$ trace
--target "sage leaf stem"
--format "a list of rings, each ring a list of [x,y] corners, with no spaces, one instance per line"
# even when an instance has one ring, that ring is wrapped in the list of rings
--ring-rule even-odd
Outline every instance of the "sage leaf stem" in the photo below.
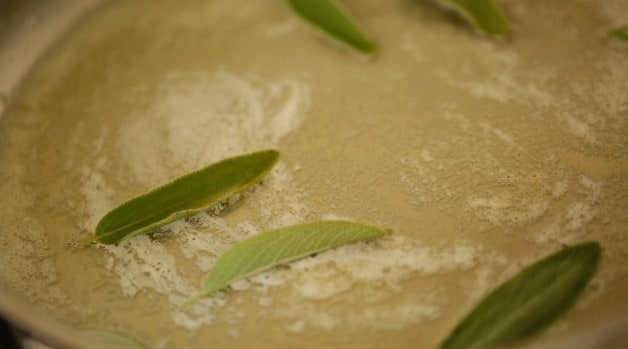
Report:
[[[119,349],[148,349],[148,347],[137,340],[126,335],[121,334],[116,332],[99,329],[86,329],[79,332],[85,337],[89,338],[101,344],[106,345],[109,347]]]

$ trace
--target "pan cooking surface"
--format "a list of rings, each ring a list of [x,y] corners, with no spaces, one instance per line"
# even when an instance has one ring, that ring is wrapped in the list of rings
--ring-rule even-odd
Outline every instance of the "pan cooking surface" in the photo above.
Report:
[[[423,2],[343,1],[358,21],[379,43],[380,53],[368,60],[325,40],[300,22],[282,2],[251,1],[111,2],[85,17],[41,59],[12,98],[0,123],[0,249],[0,278],[3,284],[62,322],[75,327],[94,327],[125,332],[156,348],[318,347],[435,347],[481,296],[533,261],[565,246],[587,240],[599,240],[604,250],[600,271],[575,308],[539,341],[582,331],[626,312],[627,197],[628,71],[626,47],[605,40],[604,31],[626,19],[628,3],[585,1],[549,4],[543,1],[499,2],[514,25],[512,38],[498,42],[475,34],[462,22]],[[117,246],[80,248],[76,241],[93,231],[101,216],[120,203],[177,176],[230,156],[268,148],[280,150],[280,162],[267,178],[236,203],[218,214],[204,213],[172,224],[154,235],[137,237]],[[353,219],[392,229],[392,236],[367,244],[347,246],[261,273],[187,309],[181,306],[197,289],[218,255],[239,240],[262,231],[309,220],[328,218]]]

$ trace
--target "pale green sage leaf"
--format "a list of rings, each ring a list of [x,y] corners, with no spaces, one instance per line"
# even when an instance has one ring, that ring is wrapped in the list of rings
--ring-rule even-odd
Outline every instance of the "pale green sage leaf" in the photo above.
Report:
[[[148,347],[135,339],[125,335],[116,332],[98,329],[86,329],[79,331],[83,336],[89,338],[94,341],[107,346],[107,347],[119,349],[148,349]]]
[[[568,310],[575,302],[597,270],[601,252],[599,244],[595,242],[589,242],[572,246],[547,257],[526,268],[514,277],[500,286],[483,299],[455,328],[446,340],[440,345],[440,349],[472,349],[488,348],[511,343],[524,339],[544,329]]]
[[[115,208],[104,216],[97,225],[95,235],[89,237],[89,241],[97,241],[104,244],[114,244],[133,236],[148,232],[181,218],[195,214],[214,206],[249,188],[268,172],[276,162],[279,155],[277,151],[268,150],[226,159],[178,178],[173,181],[128,201]]]
[[[611,38],[617,39],[626,42],[628,42],[628,25],[624,25],[626,26],[619,27],[608,31],[607,35]]]
[[[286,0],[297,15],[316,28],[322,31],[331,37],[347,45],[360,52],[367,54],[371,54],[375,52],[376,46],[373,41],[367,36],[363,32],[333,0]]]
[[[470,23],[474,28],[483,33],[493,36],[507,36],[510,32],[510,24],[498,7],[490,0],[432,0],[445,7],[448,7],[453,9]]]
[[[328,249],[360,241],[369,240],[390,234],[390,231],[360,223],[345,221],[316,221],[282,228],[261,233],[239,242],[220,256],[208,274],[202,286],[201,293],[190,300],[188,304],[223,288],[234,282],[275,266]]]

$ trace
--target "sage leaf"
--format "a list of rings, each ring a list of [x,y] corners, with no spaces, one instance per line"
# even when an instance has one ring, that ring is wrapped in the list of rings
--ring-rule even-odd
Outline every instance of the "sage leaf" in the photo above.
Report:
[[[508,21],[497,6],[490,0],[432,0],[444,7],[451,8],[464,18],[477,30],[485,34],[492,36],[507,36],[510,32],[510,25]]]
[[[575,302],[597,270],[601,249],[597,242],[587,242],[564,249],[539,261],[528,267],[511,279],[500,286],[483,299],[454,329],[446,340],[440,345],[440,349],[487,348],[511,343],[528,337],[544,329],[568,310]]]
[[[358,27],[338,5],[333,0],[286,0],[290,6],[297,15],[314,27],[322,31],[333,38],[364,54],[371,54],[375,52],[376,46],[374,42],[361,31]]]
[[[94,240],[104,244],[114,244],[136,235],[146,233],[164,225],[184,217],[192,215],[207,209],[249,188],[271,169],[278,159],[279,153],[273,150],[267,150],[250,154],[229,158],[178,178],[173,181],[132,199],[115,208],[104,216],[97,225],[95,235],[90,237],[88,242]]]
[[[247,277],[280,264],[286,263],[321,251],[343,245],[376,238],[390,234],[390,231],[360,223],[345,221],[317,221],[264,232],[246,239],[236,244],[219,257],[205,279],[200,293],[188,301],[189,304],[201,298],[209,295],[227,286],[233,282]]]
[[[628,25],[624,25],[626,26],[619,27],[611,30],[607,33],[608,37],[620,40],[626,42],[628,42]]]
[[[125,335],[115,332],[105,330],[97,329],[86,329],[79,332],[84,336],[91,339],[94,341],[107,346],[107,347],[119,349],[147,349],[149,348],[135,339]]]

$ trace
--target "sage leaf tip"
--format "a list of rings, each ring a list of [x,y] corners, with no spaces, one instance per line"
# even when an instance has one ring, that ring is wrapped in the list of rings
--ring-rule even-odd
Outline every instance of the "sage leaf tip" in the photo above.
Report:
[[[502,38],[508,36],[511,31],[511,27],[509,21],[500,9],[490,0],[432,0],[444,7],[452,9],[465,19],[478,31],[486,35],[493,37]]]
[[[302,19],[313,27],[319,29],[330,37],[346,45],[363,54],[372,55],[376,52],[376,45],[374,41],[361,30],[357,24],[350,18],[346,11],[333,0],[286,0],[291,9]]]
[[[628,43],[628,23],[627,25],[621,26],[607,31],[607,37],[613,39],[627,43]]]

